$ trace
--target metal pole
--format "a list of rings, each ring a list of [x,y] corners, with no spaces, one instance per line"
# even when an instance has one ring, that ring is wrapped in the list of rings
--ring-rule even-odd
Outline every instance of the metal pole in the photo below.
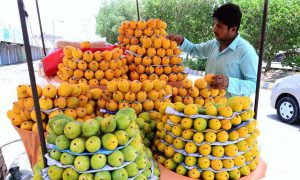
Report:
[[[138,17],[138,22],[140,19],[139,6],[138,0],[136,0],[137,13]]]
[[[38,1],[39,0],[36,0],[36,5],[38,17],[39,22],[39,26],[41,35],[42,43],[44,55],[44,56],[48,55],[46,54],[46,50],[45,46],[43,33],[41,21],[39,8]]]
[[[43,161],[45,166],[47,165],[46,160],[44,156],[47,153],[45,140],[43,127],[42,122],[39,100],[37,92],[36,83],[34,72],[34,68],[33,67],[31,50],[29,42],[28,34],[25,17],[25,12],[23,0],[18,0],[18,6],[22,31],[24,44],[27,62],[30,79],[34,102],[35,111],[37,119],[39,136],[43,157]]]
[[[262,21],[261,38],[259,52],[259,59],[258,68],[257,81],[256,86],[255,103],[254,110],[255,114],[254,118],[257,119],[257,114],[259,98],[260,85],[261,73],[262,64],[264,52],[264,47],[265,37],[266,27],[268,11],[268,0],[265,0],[264,3],[263,19]]]

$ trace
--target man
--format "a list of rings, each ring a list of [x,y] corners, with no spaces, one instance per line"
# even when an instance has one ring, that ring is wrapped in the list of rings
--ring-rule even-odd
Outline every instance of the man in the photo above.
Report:
[[[177,42],[180,46],[182,50],[188,54],[202,58],[207,58],[206,67],[206,74],[211,73],[215,74],[212,86],[218,88],[226,88],[228,93],[227,96],[230,97],[236,95],[242,96],[243,95],[249,96],[256,91],[256,83],[258,63],[258,57],[252,45],[241,37],[238,32],[240,25],[242,14],[238,6],[230,3],[228,3],[216,9],[213,15],[214,22],[213,31],[215,35],[215,39],[199,44],[194,44],[190,42],[181,35],[171,35],[166,37]]]

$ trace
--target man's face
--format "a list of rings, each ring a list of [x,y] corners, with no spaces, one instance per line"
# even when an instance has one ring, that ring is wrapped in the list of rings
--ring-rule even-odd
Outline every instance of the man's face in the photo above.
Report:
[[[230,28],[226,25],[219,21],[215,18],[214,21],[213,31],[215,35],[215,38],[219,41],[228,41],[233,39],[236,35],[237,31],[237,27],[235,26]]]

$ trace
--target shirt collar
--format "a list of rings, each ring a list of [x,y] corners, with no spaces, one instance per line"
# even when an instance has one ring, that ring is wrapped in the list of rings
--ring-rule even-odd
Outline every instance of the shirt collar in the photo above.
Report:
[[[229,48],[233,50],[235,50],[240,39],[240,35],[238,34],[236,37],[228,47]]]

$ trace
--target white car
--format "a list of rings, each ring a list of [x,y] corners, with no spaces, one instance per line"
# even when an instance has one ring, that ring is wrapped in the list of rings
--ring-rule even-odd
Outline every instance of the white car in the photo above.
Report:
[[[290,124],[294,123],[298,121],[300,117],[299,107],[300,101],[300,74],[295,74],[297,75],[288,76],[284,78],[279,79],[276,81],[272,90],[271,99],[270,97],[271,102],[271,106],[276,109],[277,109],[277,114],[280,120],[283,122]]]

